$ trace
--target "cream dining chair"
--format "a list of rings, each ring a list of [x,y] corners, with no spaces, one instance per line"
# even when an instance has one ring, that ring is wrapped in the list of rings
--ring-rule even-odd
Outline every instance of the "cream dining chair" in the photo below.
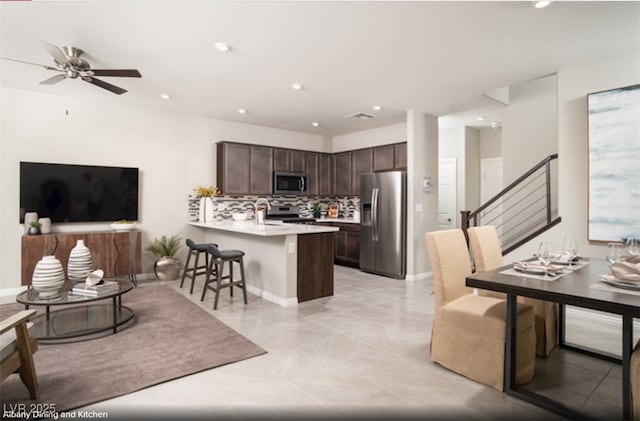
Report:
[[[475,266],[475,270],[479,272],[492,270],[504,265],[501,246],[495,226],[491,225],[472,227],[467,230],[470,246]],[[518,301],[532,306],[534,310],[536,338],[536,355],[546,357],[556,346],[558,341],[557,322],[558,304],[525,297],[518,297]],[[488,291],[479,290],[478,294],[496,297],[504,297],[504,294]]]
[[[500,391],[504,390],[504,374],[506,315],[506,300],[498,298],[474,295],[471,289],[465,286],[465,279],[471,272],[468,250],[463,233],[458,229],[430,232],[425,234],[429,259],[433,276],[435,307],[430,349],[432,361],[478,382],[491,386]],[[532,379],[535,369],[535,337],[533,309],[529,305],[518,303],[517,310],[517,343],[516,384],[528,383]]]

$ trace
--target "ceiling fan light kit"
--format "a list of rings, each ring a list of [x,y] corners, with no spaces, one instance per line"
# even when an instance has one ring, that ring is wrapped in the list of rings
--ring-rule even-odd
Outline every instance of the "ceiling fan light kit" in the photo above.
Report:
[[[133,69],[92,69],[89,62],[80,57],[84,51],[79,48],[71,46],[64,46],[61,48],[43,41],[44,46],[54,59],[55,67],[14,59],[2,57],[3,59],[22,63],[40,66],[48,70],[59,72],[59,74],[44,80],[40,84],[45,85],[49,85],[57,83],[65,79],[79,79],[109,91],[115,94],[120,95],[128,91],[127,90],[96,78],[93,76],[116,77],[141,77],[140,71]]]

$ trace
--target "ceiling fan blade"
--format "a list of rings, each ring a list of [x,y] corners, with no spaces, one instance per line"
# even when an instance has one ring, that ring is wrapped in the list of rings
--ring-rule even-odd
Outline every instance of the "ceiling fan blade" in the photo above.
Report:
[[[59,70],[57,68],[40,64],[21,60],[4,57],[0,57],[0,59],[26,64],[35,65],[44,68],[48,70]]]
[[[104,69],[100,70],[96,69],[91,69],[94,75],[99,76],[125,77],[135,77],[139,78],[141,75],[138,70],[132,69]]]
[[[44,46],[53,57],[56,62],[62,64],[70,64],[69,60],[59,47],[56,46],[43,41],[41,41]]]
[[[100,87],[118,95],[122,94],[127,92],[127,90],[95,78],[89,77],[84,77],[86,78],[81,78],[85,81]]]
[[[66,79],[66,75],[64,74],[59,74],[52,77],[42,81],[38,84],[49,85],[54,84]]]

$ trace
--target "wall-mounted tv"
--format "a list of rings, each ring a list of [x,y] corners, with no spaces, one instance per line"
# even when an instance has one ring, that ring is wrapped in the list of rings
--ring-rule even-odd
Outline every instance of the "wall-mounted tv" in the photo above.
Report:
[[[123,219],[134,221],[138,220],[138,168],[79,165],[48,163],[20,162],[20,222],[24,222],[24,212],[37,212],[40,217],[50,217],[53,222],[94,222],[115,221]]]

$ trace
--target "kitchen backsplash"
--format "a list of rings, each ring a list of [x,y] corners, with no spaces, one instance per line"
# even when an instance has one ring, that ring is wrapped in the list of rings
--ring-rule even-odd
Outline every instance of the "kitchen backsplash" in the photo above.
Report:
[[[359,209],[360,205],[360,198],[357,196],[350,196],[329,198],[313,196],[260,196],[249,195],[245,196],[218,196],[212,198],[214,205],[214,217],[216,221],[232,220],[232,213],[243,212],[249,212],[249,216],[253,218],[254,205],[256,200],[261,197],[266,198],[272,206],[296,206],[300,208],[300,217],[312,217],[312,213],[311,206],[317,203],[321,205],[323,212],[327,210],[330,204],[336,203],[340,204],[339,217],[346,218],[352,218],[354,210]],[[198,221],[199,207],[200,200],[195,196],[189,194],[188,203],[188,213],[189,221]]]

